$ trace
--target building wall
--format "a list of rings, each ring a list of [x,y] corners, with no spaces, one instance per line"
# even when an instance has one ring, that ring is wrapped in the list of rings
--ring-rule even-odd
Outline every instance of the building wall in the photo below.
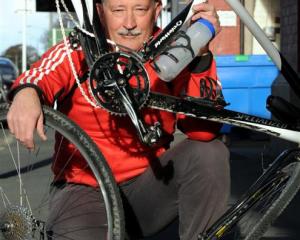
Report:
[[[274,32],[274,36],[270,35],[270,39],[280,51],[282,48],[282,53],[288,57],[298,69],[300,69],[299,52],[300,39],[299,39],[298,35],[300,28],[298,23],[300,12],[299,0],[242,0],[246,8],[264,31],[270,33]],[[223,13],[220,17],[222,28],[221,33],[211,42],[211,48],[214,54],[220,55],[229,54],[265,54],[265,52],[249,31],[244,27],[237,16],[234,26],[228,26],[228,21],[229,19],[232,25],[233,19],[230,7],[227,5],[225,0],[209,0],[209,2],[215,5],[219,13]],[[187,0],[178,1],[176,0],[166,0],[171,3],[172,13],[172,18],[186,5]]]
[[[299,34],[300,26],[300,4],[298,0],[281,0],[281,47],[281,53],[287,60],[298,74],[299,77],[300,67],[300,38]],[[298,106],[300,105],[300,101],[294,92],[287,83],[285,79],[280,75],[276,80],[273,85],[272,90],[272,94],[280,96]]]
[[[264,50],[260,47],[259,43],[255,40],[250,32],[244,27],[239,18],[233,11],[229,5],[227,4],[225,0],[209,0],[210,3],[214,4],[218,12],[220,19],[222,30],[211,43],[210,47],[213,53],[217,55],[236,54],[265,54]],[[242,1],[249,12],[262,28],[270,31],[275,30],[277,22],[279,18],[279,4],[280,0],[244,0]],[[186,5],[187,1],[178,1],[172,0],[172,18]],[[280,39],[279,34],[275,34],[275,36],[272,40],[277,47],[280,48]]]
[[[299,21],[300,7],[299,0],[281,0],[281,33],[282,37],[281,48],[282,53],[288,60],[292,64],[295,69],[300,70],[299,65],[299,29],[300,29],[299,25]]]
[[[214,4],[218,12],[220,19],[222,30],[211,43],[210,46],[213,53],[218,55],[233,54],[240,54],[241,45],[240,42],[240,21],[239,17],[235,14],[227,3],[223,0],[210,0],[210,3]]]
[[[298,77],[300,72],[299,59],[300,53],[299,49],[300,39],[299,35],[300,25],[299,19],[300,9],[300,5],[299,0],[280,0],[280,6],[281,44],[281,53],[298,73]],[[272,89],[272,95],[279,96],[290,102],[296,106],[300,107],[300,100],[296,95],[282,75],[279,75],[277,79],[273,82]],[[292,144],[291,142],[280,140],[277,138],[272,138],[271,146],[277,146],[272,148],[271,147],[271,152],[277,152],[284,149],[297,147],[296,144]]]
[[[231,54],[240,54],[240,21],[239,19],[226,3],[225,0],[209,0],[210,3],[214,4],[219,13],[222,26],[222,30],[211,43],[210,47],[213,53],[218,55]],[[171,5],[172,19],[187,5],[188,0],[184,0],[180,1],[176,0],[168,0],[171,1]]]
[[[280,16],[280,1],[278,0],[256,0],[254,5],[253,12],[253,16],[256,21],[265,32],[269,38],[278,49],[280,49],[280,36],[278,32],[276,31],[278,26],[278,20]],[[253,38],[252,39],[253,43],[252,44],[253,48],[252,49],[252,53],[255,54],[264,54],[265,52],[257,41]]]
[[[217,54],[265,54],[265,52],[260,45],[248,30],[238,18],[235,27],[231,26],[232,27],[226,26],[226,18],[225,21],[225,26],[222,20],[222,15],[219,14],[221,22],[222,30],[220,34],[216,38],[213,42],[212,45],[213,52]],[[280,24],[280,0],[243,0],[244,5],[248,11],[253,17],[258,24],[267,34],[274,45],[280,50],[280,34],[279,30]],[[218,10],[232,11],[231,8],[227,5],[225,0],[210,0],[210,2],[214,4]]]
[[[244,38],[243,53],[246,54],[252,54],[253,46],[253,37],[251,33],[247,28],[243,26]],[[244,3],[244,5],[248,12],[252,15],[253,15],[255,5],[255,1],[251,0],[245,0]]]
[[[269,34],[269,38],[278,49],[280,49],[280,38],[281,40],[280,33],[280,0],[245,0],[245,7],[255,20],[262,29]],[[248,30],[245,26],[244,29],[244,54],[265,54],[265,52],[260,45]]]

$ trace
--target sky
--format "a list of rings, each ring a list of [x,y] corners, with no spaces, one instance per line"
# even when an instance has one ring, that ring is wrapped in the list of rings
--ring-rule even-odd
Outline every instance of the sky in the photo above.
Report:
[[[26,36],[27,45],[30,45],[36,48],[41,55],[45,50],[45,46],[42,42],[42,37],[49,28],[49,13],[39,12],[35,12],[35,0],[4,0],[0,0],[0,55],[2,55],[5,50],[11,46],[22,43],[23,16],[23,11],[21,11],[25,9],[25,2],[27,1],[27,8],[28,10],[26,16],[27,27],[26,28],[27,38]]]

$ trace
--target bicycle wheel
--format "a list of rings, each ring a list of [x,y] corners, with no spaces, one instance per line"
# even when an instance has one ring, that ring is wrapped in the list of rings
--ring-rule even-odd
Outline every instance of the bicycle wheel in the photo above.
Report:
[[[262,237],[269,227],[288,205],[298,191],[300,186],[300,154],[299,149],[287,151],[275,160],[274,164],[267,169],[264,173],[241,199],[230,209],[222,217],[205,235],[199,237],[199,239],[208,239],[215,240],[219,239],[250,240],[257,240]]]
[[[25,149],[9,132],[7,128],[6,117],[8,109],[8,104],[1,104],[0,109],[0,157],[1,161],[0,176],[0,224],[1,234],[0,239],[16,240],[41,239],[66,239],[71,240],[92,239],[119,240],[124,239],[124,222],[123,211],[118,188],[102,154],[92,140],[77,126],[62,114],[47,107],[43,107],[45,122],[44,126],[48,141],[42,141],[35,136],[36,148],[32,151]],[[60,176],[73,162],[78,154],[85,159],[77,171],[78,175],[90,172],[97,185],[91,186],[75,183],[66,183]],[[66,142],[74,149],[72,153],[64,156],[65,161],[60,173],[54,176],[52,171],[53,165],[59,154],[64,152],[61,142]],[[56,190],[68,197],[59,198],[63,195],[52,195]],[[54,155],[54,146],[57,150]]]
[[[300,173],[299,150],[297,149],[286,155],[285,163],[279,166],[273,174],[266,181],[262,183],[260,188],[250,197],[253,198],[259,198],[245,215],[239,222],[238,226],[238,230],[234,239],[256,240],[262,237],[269,227],[279,216],[288,205],[298,191],[300,186]]]

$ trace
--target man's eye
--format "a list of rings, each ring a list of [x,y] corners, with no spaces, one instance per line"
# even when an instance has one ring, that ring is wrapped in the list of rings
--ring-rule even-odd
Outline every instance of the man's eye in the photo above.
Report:
[[[140,14],[144,15],[147,11],[147,9],[145,8],[137,8],[136,11],[139,15]]]
[[[113,12],[117,12],[116,13],[124,11],[124,9],[114,9]]]

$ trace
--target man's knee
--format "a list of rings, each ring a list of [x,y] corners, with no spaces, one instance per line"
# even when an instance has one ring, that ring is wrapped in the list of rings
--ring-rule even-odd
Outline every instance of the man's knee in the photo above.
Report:
[[[179,169],[190,172],[194,172],[199,174],[201,173],[212,177],[218,175],[222,175],[226,176],[225,173],[229,173],[229,152],[226,146],[222,142],[218,140],[214,140],[209,142],[202,142],[193,140],[185,139],[183,145],[184,143],[184,148],[185,155],[184,159],[180,159],[180,163],[177,165],[182,165]]]
[[[218,203],[222,209],[226,206],[229,197],[230,191],[230,178],[229,155],[229,151],[225,145],[221,141],[217,140],[209,142],[201,142],[197,141],[187,140],[187,143],[189,151],[194,157],[190,157],[187,163],[186,171],[182,173],[182,178],[181,176],[182,184],[188,185],[192,192],[199,195],[202,199],[205,195],[209,197],[211,202]]]

